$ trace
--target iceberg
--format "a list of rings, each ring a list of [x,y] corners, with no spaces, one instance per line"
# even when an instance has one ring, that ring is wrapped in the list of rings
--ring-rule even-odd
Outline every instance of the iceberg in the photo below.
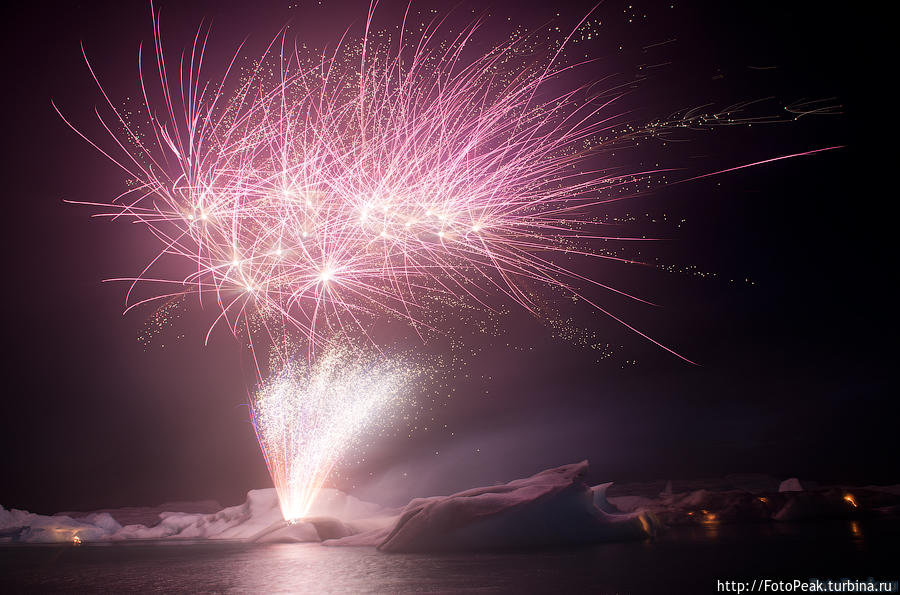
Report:
[[[405,507],[392,528],[377,530],[325,542],[325,545],[375,545],[383,552],[427,552],[570,545],[645,538],[655,532],[656,520],[646,512],[618,513],[605,501],[605,490],[611,484],[604,484],[593,489],[584,482],[589,462],[583,461],[540,472],[528,478],[515,480],[501,485],[471,489],[447,496],[414,499]]]
[[[648,538],[665,527],[755,522],[786,522],[835,518],[894,517],[900,514],[900,486],[820,486],[805,481],[800,492],[795,478],[781,483],[769,476],[734,476],[726,479],[587,485],[588,461],[552,468],[528,477],[492,486],[469,489],[451,495],[412,499],[404,508],[386,508],[331,488],[320,490],[307,517],[295,523],[284,522],[275,489],[250,490],[243,504],[224,508],[211,501],[171,504],[182,512],[166,511],[169,505],[117,509],[46,516],[0,506],[0,543],[58,543],[113,542],[131,540],[236,540],[248,542],[318,542],[328,546],[370,546],[384,552],[434,552],[575,545]]]
[[[782,481],[779,486],[778,491],[782,493],[787,492],[800,492],[804,491],[803,487],[798,478],[792,477],[794,478],[789,478]]]
[[[275,488],[250,490],[243,504],[225,508],[213,513],[159,511],[157,507],[142,509],[135,507],[124,508],[121,518],[144,518],[156,516],[156,523],[122,525],[116,517],[119,513],[115,510],[85,514],[79,513],[45,516],[14,509],[8,511],[0,505],[0,542],[37,543],[67,542],[74,543],[106,541],[180,539],[185,540],[211,539],[224,540],[248,540],[271,528],[275,528],[265,541],[316,541],[371,529],[372,522],[343,527],[344,522],[367,518],[377,518],[383,509],[379,505],[365,502],[337,490],[322,489],[310,511],[317,516],[307,521],[290,526],[283,523]],[[184,508],[198,508],[189,505]]]

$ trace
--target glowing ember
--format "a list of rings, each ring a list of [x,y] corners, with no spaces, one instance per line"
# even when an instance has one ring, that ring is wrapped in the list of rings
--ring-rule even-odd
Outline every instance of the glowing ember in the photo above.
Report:
[[[346,348],[330,348],[313,364],[290,362],[263,384],[256,393],[252,402],[252,413],[255,430],[271,476],[276,487],[284,519],[290,523],[305,515],[334,465],[365,427],[375,424],[390,404],[401,396],[401,390],[414,373],[410,367],[376,354],[361,354]]]
[[[847,502],[854,508],[858,507],[858,505],[855,498],[852,494],[848,493],[847,493],[843,496],[843,500]]]

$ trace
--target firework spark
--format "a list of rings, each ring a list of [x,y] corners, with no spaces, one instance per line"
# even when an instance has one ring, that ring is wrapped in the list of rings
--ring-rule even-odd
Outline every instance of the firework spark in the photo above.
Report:
[[[290,523],[306,515],[316,495],[339,458],[367,426],[377,425],[379,417],[386,414],[391,404],[402,398],[403,387],[414,375],[413,368],[401,362],[344,347],[329,347],[313,364],[290,362],[268,379],[257,391],[252,401],[253,424],[271,476],[276,487],[284,519]]]
[[[237,54],[222,79],[214,82],[201,77],[206,41],[200,33],[175,76],[169,74],[156,21],[155,34],[157,85],[141,73],[142,105],[127,113],[104,94],[113,117],[99,116],[118,153],[95,146],[127,172],[133,182],[104,215],[130,218],[146,226],[161,241],[162,251],[133,282],[157,282],[167,288],[148,300],[192,292],[213,297],[233,333],[255,311],[299,328],[312,346],[351,326],[366,332],[366,320],[387,314],[409,321],[418,329],[429,327],[421,306],[424,296],[447,294],[486,305],[499,293],[535,312],[531,285],[546,285],[572,292],[627,326],[577,289],[588,284],[639,300],[574,270],[570,260],[579,256],[624,260],[589,250],[585,241],[643,239],[604,234],[590,207],[622,198],[633,184],[663,170],[617,173],[597,165],[598,153],[666,129],[665,122],[617,132],[618,114],[610,110],[616,94],[597,95],[580,86],[557,91],[581,64],[563,60],[565,41],[538,60],[533,39],[521,35],[484,53],[468,49],[476,24],[444,41],[437,21],[417,35],[401,27],[398,39],[370,30],[371,13],[363,36],[315,57],[281,36],[239,76]],[[162,263],[169,256],[193,263],[193,273],[181,278],[168,278]],[[146,115],[145,125],[133,123],[138,112]]]

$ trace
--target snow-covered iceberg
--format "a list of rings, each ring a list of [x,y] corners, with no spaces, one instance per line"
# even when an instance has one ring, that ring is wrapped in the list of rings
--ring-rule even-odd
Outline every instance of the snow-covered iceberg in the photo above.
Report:
[[[242,505],[225,508],[215,513],[156,512],[157,522],[152,524],[128,524],[123,526],[117,519],[115,510],[76,516],[79,513],[45,516],[18,510],[7,510],[0,506],[0,542],[23,542],[27,543],[62,542],[117,541],[137,539],[175,539],[192,540],[203,539],[242,540],[251,539],[271,528],[284,529],[268,532],[265,541],[315,541],[371,529],[373,524],[362,519],[379,519],[383,509],[379,505],[365,502],[337,490],[323,488],[311,510],[312,520],[284,527],[275,489],[263,489],[249,491],[246,500]],[[123,519],[152,515],[134,507],[126,509]]]
[[[451,550],[591,543],[599,541],[642,538],[656,530],[652,515],[642,511],[619,513],[605,499],[606,484],[592,489],[583,481],[588,469],[587,461],[544,471],[531,477],[499,485],[468,490],[448,496],[414,499],[405,508],[390,510],[335,490],[322,489],[307,519],[289,525],[282,520],[275,489],[251,490],[243,504],[213,512],[161,512],[157,509],[124,509],[118,520],[116,510],[85,514],[73,513],[50,516],[0,508],[0,542],[88,542],[144,539],[161,540],[243,540],[263,542],[278,541],[321,541],[329,545],[369,545],[386,552]],[[122,519],[155,518],[157,522],[122,524]]]
[[[655,515],[664,526],[732,524],[754,522],[781,522],[895,516],[900,512],[900,488],[896,486],[815,486],[810,482],[803,482],[808,488],[796,490],[800,482],[795,479],[783,481],[777,489],[762,490],[737,488],[730,482],[707,482],[707,487],[698,489],[668,490],[656,495],[628,486],[612,490],[607,499],[613,505],[623,511],[646,511]]]
[[[645,538],[663,527],[750,522],[781,522],[818,519],[893,516],[900,514],[900,486],[820,486],[804,481],[802,491],[789,490],[775,478],[764,476],[729,476],[725,478],[669,482],[662,481],[625,485],[606,483],[591,487],[585,481],[589,463],[585,461],[540,472],[530,477],[503,484],[471,489],[447,496],[414,499],[401,509],[387,509],[333,489],[321,490],[307,519],[290,525],[283,521],[275,489],[251,490],[243,504],[222,509],[212,502],[174,504],[182,512],[166,512],[163,507],[121,509],[47,516],[0,507],[0,543],[81,542],[144,540],[235,540],[265,542],[319,542],[331,546],[374,546],[385,552],[421,552],[563,545]]]
[[[656,530],[653,516],[644,512],[614,513],[603,495],[607,484],[593,491],[584,481],[588,468],[587,460],[582,462],[547,470],[530,477],[500,485],[471,489],[448,496],[415,499],[406,506],[392,527],[326,542],[326,545],[376,545],[379,550],[387,552],[422,552],[567,545],[645,538]]]

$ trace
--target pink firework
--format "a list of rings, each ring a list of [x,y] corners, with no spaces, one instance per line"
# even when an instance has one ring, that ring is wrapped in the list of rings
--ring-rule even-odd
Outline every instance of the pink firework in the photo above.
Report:
[[[446,41],[438,21],[417,35],[392,37],[373,33],[371,10],[362,39],[344,40],[333,51],[313,57],[279,35],[250,68],[239,69],[240,51],[216,82],[202,78],[206,40],[200,32],[173,76],[165,61],[158,25],[154,19],[156,61],[153,76],[140,75],[143,124],[134,124],[104,92],[111,115],[98,117],[113,141],[112,151],[90,142],[127,172],[133,184],[110,204],[106,216],[131,218],[149,229],[161,242],[160,254],[131,282],[156,282],[166,288],[150,300],[193,292],[214,301],[233,332],[253,314],[298,328],[313,346],[335,330],[366,329],[373,316],[393,315],[427,328],[422,302],[427,296],[446,294],[487,304],[498,293],[532,310],[532,287],[549,285],[584,297],[577,288],[588,283],[621,293],[564,265],[569,254],[603,257],[584,247],[589,240],[612,239],[597,231],[590,208],[607,201],[620,188],[655,171],[614,174],[598,168],[597,152],[642,133],[614,134],[613,96],[589,98],[585,87],[564,88],[567,73],[582,66],[561,60],[565,42],[538,60],[522,57],[533,50],[533,40],[522,36],[483,53],[469,49],[475,25]],[[161,273],[165,256],[193,262],[193,273],[175,280]],[[592,301],[586,301],[646,337]]]

